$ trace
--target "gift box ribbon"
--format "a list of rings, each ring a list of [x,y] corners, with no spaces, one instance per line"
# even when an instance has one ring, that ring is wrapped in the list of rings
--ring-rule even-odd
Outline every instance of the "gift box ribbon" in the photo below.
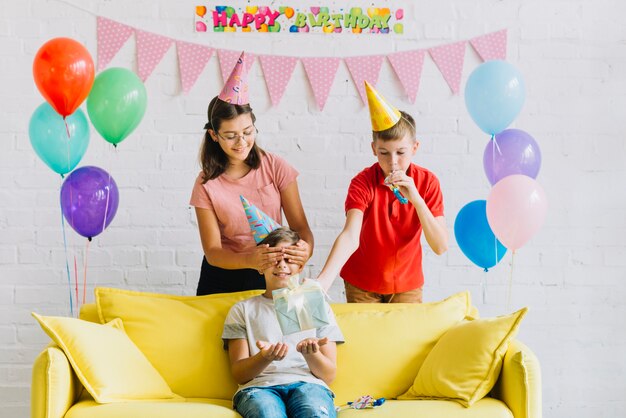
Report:
[[[315,328],[314,320],[310,312],[305,309],[305,304],[306,300],[305,293],[312,292],[324,291],[318,281],[306,280],[300,285],[298,274],[289,279],[288,287],[277,291],[274,296],[274,301],[285,297],[287,304],[287,311],[289,312],[295,310],[301,329],[308,329]]]

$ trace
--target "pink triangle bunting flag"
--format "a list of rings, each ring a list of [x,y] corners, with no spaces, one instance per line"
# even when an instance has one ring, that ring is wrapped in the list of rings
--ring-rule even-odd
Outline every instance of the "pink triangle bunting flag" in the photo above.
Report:
[[[450,44],[431,48],[428,50],[433,60],[437,66],[454,94],[458,93],[460,89],[461,79],[464,61],[466,40]]]
[[[98,62],[97,66],[97,70],[100,71],[106,68],[109,63],[134,32],[133,28],[106,18],[98,16],[97,19],[97,58]]]
[[[388,55],[387,57],[398,78],[403,86],[406,93],[411,103],[414,103],[419,89],[420,80],[425,56],[425,51],[421,50],[415,50],[413,51],[399,52]]]
[[[329,94],[340,62],[340,58],[323,57],[318,58],[301,58],[303,65],[311,86],[317,104],[320,111],[323,110]]]
[[[205,46],[181,41],[176,41],[179,65],[179,70],[181,77],[181,82],[184,93],[188,93],[195,83],[213,54],[213,49]]]
[[[172,39],[167,37],[140,30],[136,30],[137,48],[138,74],[141,80],[145,82],[150,75],[161,60],[170,47],[173,41]]]
[[[217,53],[219,60],[220,68],[222,76],[224,83],[225,83],[231,73],[241,54],[241,51],[235,51],[218,49]],[[249,72],[254,60],[255,55],[246,51],[245,57],[246,55],[246,70]]]
[[[285,91],[298,59],[294,57],[283,56],[261,55],[259,58],[272,104],[274,106],[278,105]]]
[[[483,61],[494,60],[505,60],[507,53],[507,30],[506,29],[495,32],[471,39],[470,43],[479,55]]]
[[[365,89],[364,80],[368,81],[371,85],[376,86],[384,57],[383,55],[372,55],[370,56],[359,56],[344,58],[347,66],[364,105],[367,105],[367,97]]]

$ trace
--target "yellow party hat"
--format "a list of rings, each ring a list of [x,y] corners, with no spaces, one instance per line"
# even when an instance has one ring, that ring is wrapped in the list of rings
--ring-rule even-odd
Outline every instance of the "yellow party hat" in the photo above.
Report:
[[[373,131],[378,132],[386,130],[392,127],[401,119],[401,115],[400,111],[386,101],[383,96],[378,93],[366,80],[365,82],[365,86],[368,102],[372,127]]]

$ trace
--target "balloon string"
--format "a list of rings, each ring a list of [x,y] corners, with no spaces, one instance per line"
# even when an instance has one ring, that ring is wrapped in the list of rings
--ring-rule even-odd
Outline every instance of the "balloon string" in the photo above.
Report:
[[[63,120],[66,128],[66,132],[69,140],[71,137],[68,124],[65,116],[64,115]]]
[[[107,192],[107,196],[105,206],[104,216],[102,228],[101,234],[105,230],[106,226],[106,222],[109,205],[110,194],[111,186],[111,175],[109,171],[108,175],[109,175],[107,187],[106,188]],[[118,150],[115,144],[115,151],[116,157],[118,154]]]
[[[70,308],[70,312],[72,317],[74,316],[73,305],[72,291],[71,278],[68,257],[68,253],[66,235],[66,231],[62,207],[61,208],[61,217],[62,229],[64,248],[65,254],[66,268],[68,283],[69,296]]]
[[[482,303],[483,305],[486,304],[486,277],[487,269],[485,269],[482,278],[481,283]]]
[[[511,306],[511,298],[512,290],[513,274],[514,264],[515,250],[513,250],[512,253],[511,261],[511,265],[507,293],[507,301],[506,310],[509,311]]]
[[[109,206],[109,202],[111,185],[111,175],[109,172],[109,177],[108,182],[106,187],[107,193],[103,220],[102,229],[101,233],[105,231],[106,225],[107,214]]]
[[[498,144],[497,143],[496,136],[494,135],[492,135],[492,139],[495,146],[495,149],[497,149],[499,155],[502,155],[501,149],[500,149]],[[494,154],[493,153],[495,159],[495,152]]]
[[[73,195],[73,187],[71,183],[67,185],[70,193],[70,214],[71,220],[70,225],[75,225],[74,220],[74,214]],[[77,302],[78,304],[78,299]]]
[[[494,233],[494,246],[495,256],[494,265],[498,263],[498,242],[497,238]]]
[[[66,118],[65,117],[63,118],[65,125],[68,138],[67,145],[67,172],[70,172],[71,168],[70,146],[71,138],[71,137],[69,129]]]
[[[491,137],[492,143],[492,170],[496,169],[495,168],[495,149],[497,145],[496,139],[494,134],[493,133]],[[494,240],[495,256],[494,265],[498,263],[498,242],[497,238],[494,233]],[[490,179],[493,180],[495,179]]]
[[[75,289],[76,303],[77,311],[79,311],[79,295],[78,282],[77,263],[76,256],[74,253],[74,271],[75,285]]]
[[[85,304],[86,300],[86,289],[87,273],[87,269],[88,251],[90,246],[91,238],[88,238],[86,245],[86,247],[84,257],[84,267],[83,288],[83,296],[82,303]]]

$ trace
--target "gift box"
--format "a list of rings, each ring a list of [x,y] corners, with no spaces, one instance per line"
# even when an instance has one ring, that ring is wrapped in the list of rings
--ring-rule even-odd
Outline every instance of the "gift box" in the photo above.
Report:
[[[309,280],[305,280],[300,284],[298,275],[296,275],[291,278],[288,287],[275,290],[272,293],[274,304],[274,308],[282,331],[284,335],[292,334],[304,330],[318,328],[329,324],[329,321],[325,306],[325,300],[324,293],[321,286],[317,281]]]

